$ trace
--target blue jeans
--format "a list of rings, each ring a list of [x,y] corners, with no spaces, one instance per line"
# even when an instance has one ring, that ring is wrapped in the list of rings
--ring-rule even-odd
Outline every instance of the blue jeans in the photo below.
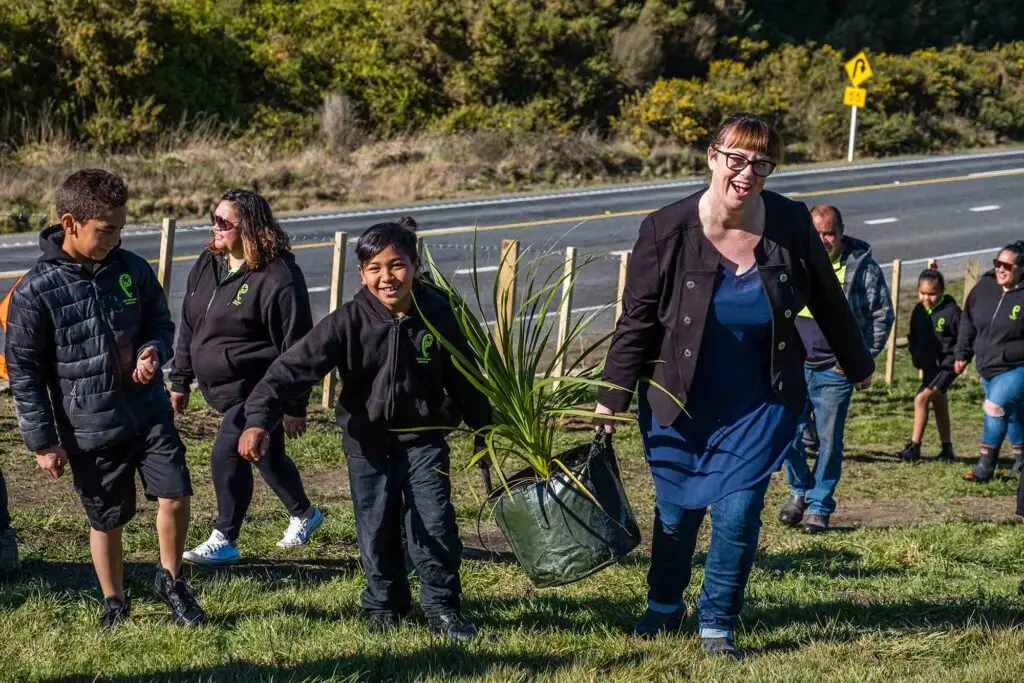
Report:
[[[986,395],[986,400],[1001,407],[1004,414],[1000,416],[994,416],[984,411],[982,444],[994,448],[1000,447],[1005,437],[1009,435],[1011,444],[1018,446],[1024,444],[1024,389],[1024,366],[1020,366],[987,380],[983,378],[981,383]]]
[[[8,498],[6,484],[1,470],[0,473],[0,533],[10,528],[10,520],[8,508]]]
[[[809,514],[830,515],[835,509],[834,493],[841,476],[843,457],[845,424],[853,390],[853,386],[845,376],[838,373],[835,368],[815,371],[805,367],[805,377],[808,387],[809,409],[813,409],[819,444],[818,454],[813,472],[809,469],[807,454],[800,436],[810,416],[805,414],[786,460],[786,472],[792,495],[804,497]]]
[[[722,636],[731,638],[743,603],[745,589],[757,550],[765,493],[771,478],[766,478],[754,488],[736,491],[711,504],[711,537],[705,565],[704,579],[698,605],[702,637]],[[691,579],[693,558],[698,534],[708,508],[690,510],[662,500],[656,500],[651,566],[648,574],[649,606],[657,611],[669,611],[682,605],[683,594]]]

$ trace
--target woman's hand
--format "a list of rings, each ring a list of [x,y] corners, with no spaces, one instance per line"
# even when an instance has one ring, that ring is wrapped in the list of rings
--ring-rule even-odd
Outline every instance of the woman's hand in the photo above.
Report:
[[[178,415],[183,415],[187,410],[189,403],[190,396],[189,392],[183,393],[172,391],[170,393],[170,398],[173,410]]]
[[[614,411],[597,402],[593,419],[593,423],[598,431],[602,431],[607,434],[614,434],[615,430],[615,423],[613,420],[603,419],[603,416],[614,416]]]
[[[964,360],[954,360],[953,370],[956,375],[962,374],[968,365],[968,361]]]
[[[289,439],[294,439],[303,435],[307,429],[307,417],[294,417],[285,415],[283,421],[284,430],[286,435]]]

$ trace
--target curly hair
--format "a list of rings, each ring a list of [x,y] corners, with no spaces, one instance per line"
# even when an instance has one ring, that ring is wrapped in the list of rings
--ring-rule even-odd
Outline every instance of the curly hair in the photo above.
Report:
[[[227,201],[234,203],[240,220],[238,227],[246,263],[250,270],[258,270],[273,261],[282,254],[291,250],[290,239],[274,217],[270,206],[266,199],[256,192],[242,189],[229,189],[211,206],[211,222],[214,218],[215,212],[220,203]],[[215,248],[212,238],[207,247],[212,252],[223,255],[227,250]]]
[[[106,212],[126,205],[128,192],[123,181],[118,175],[102,169],[91,168],[81,170],[72,174],[61,183],[56,194],[56,211],[58,217],[68,214],[72,215],[75,221],[83,223]]]

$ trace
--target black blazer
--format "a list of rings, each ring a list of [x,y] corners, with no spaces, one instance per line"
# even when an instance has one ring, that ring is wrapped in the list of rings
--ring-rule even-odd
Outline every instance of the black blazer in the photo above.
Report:
[[[685,404],[693,380],[721,256],[703,234],[697,206],[704,190],[650,214],[643,222],[631,256],[623,299],[623,312],[618,321],[607,356],[603,379],[622,389],[602,389],[598,400],[613,411],[627,410],[638,380],[648,376]],[[755,259],[771,305],[773,323],[771,381],[775,393],[792,410],[802,413],[808,395],[802,369],[806,353],[794,325],[795,315],[808,305],[849,380],[855,384],[871,376],[875,366],[805,205],[769,191],[764,191],[765,221],[764,236],[755,249]],[[672,424],[681,412],[673,398],[654,388],[648,395],[655,416],[663,427]]]

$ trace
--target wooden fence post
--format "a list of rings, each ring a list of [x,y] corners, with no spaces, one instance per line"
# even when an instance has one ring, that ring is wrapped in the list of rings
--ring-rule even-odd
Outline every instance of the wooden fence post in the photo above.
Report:
[[[176,220],[172,218],[164,218],[162,222],[160,247],[158,267],[158,280],[165,294],[166,299],[170,297],[172,264],[173,260],[174,241],[176,226]]]
[[[558,313],[559,317],[556,344],[556,349],[561,350],[566,341],[570,324],[573,288],[573,279],[576,268],[576,247],[566,247],[563,271],[562,296]],[[554,370],[555,376],[562,376],[564,369],[564,352],[557,358]],[[557,382],[553,388],[557,389]]]
[[[967,261],[965,272],[963,298],[960,304],[964,306],[968,295],[973,288],[977,283],[980,277],[980,263],[978,259],[971,259]]]
[[[631,255],[631,251],[627,250],[620,253],[619,272],[615,313],[615,318],[613,325],[617,323],[623,312],[623,296],[625,287],[628,268]]]
[[[894,314],[894,321],[890,332],[887,349],[885,377],[886,384],[891,387],[893,380],[896,345],[896,339],[897,327],[899,319],[900,288],[901,280],[901,259],[894,259],[892,265],[891,290],[892,303]]]
[[[347,242],[347,233],[339,230],[335,235],[333,249],[333,260],[331,286],[329,298],[329,313],[333,313],[341,304],[343,293],[345,262]],[[330,409],[334,403],[334,396],[336,391],[338,378],[335,369],[332,369],[324,379],[321,404],[324,409]]]
[[[519,240],[507,240],[501,241],[501,258],[498,275],[498,303],[499,310],[495,310],[496,320],[494,333],[496,346],[499,353],[504,353],[502,346],[502,339],[506,332],[505,325],[511,326],[514,322],[518,262]]]

